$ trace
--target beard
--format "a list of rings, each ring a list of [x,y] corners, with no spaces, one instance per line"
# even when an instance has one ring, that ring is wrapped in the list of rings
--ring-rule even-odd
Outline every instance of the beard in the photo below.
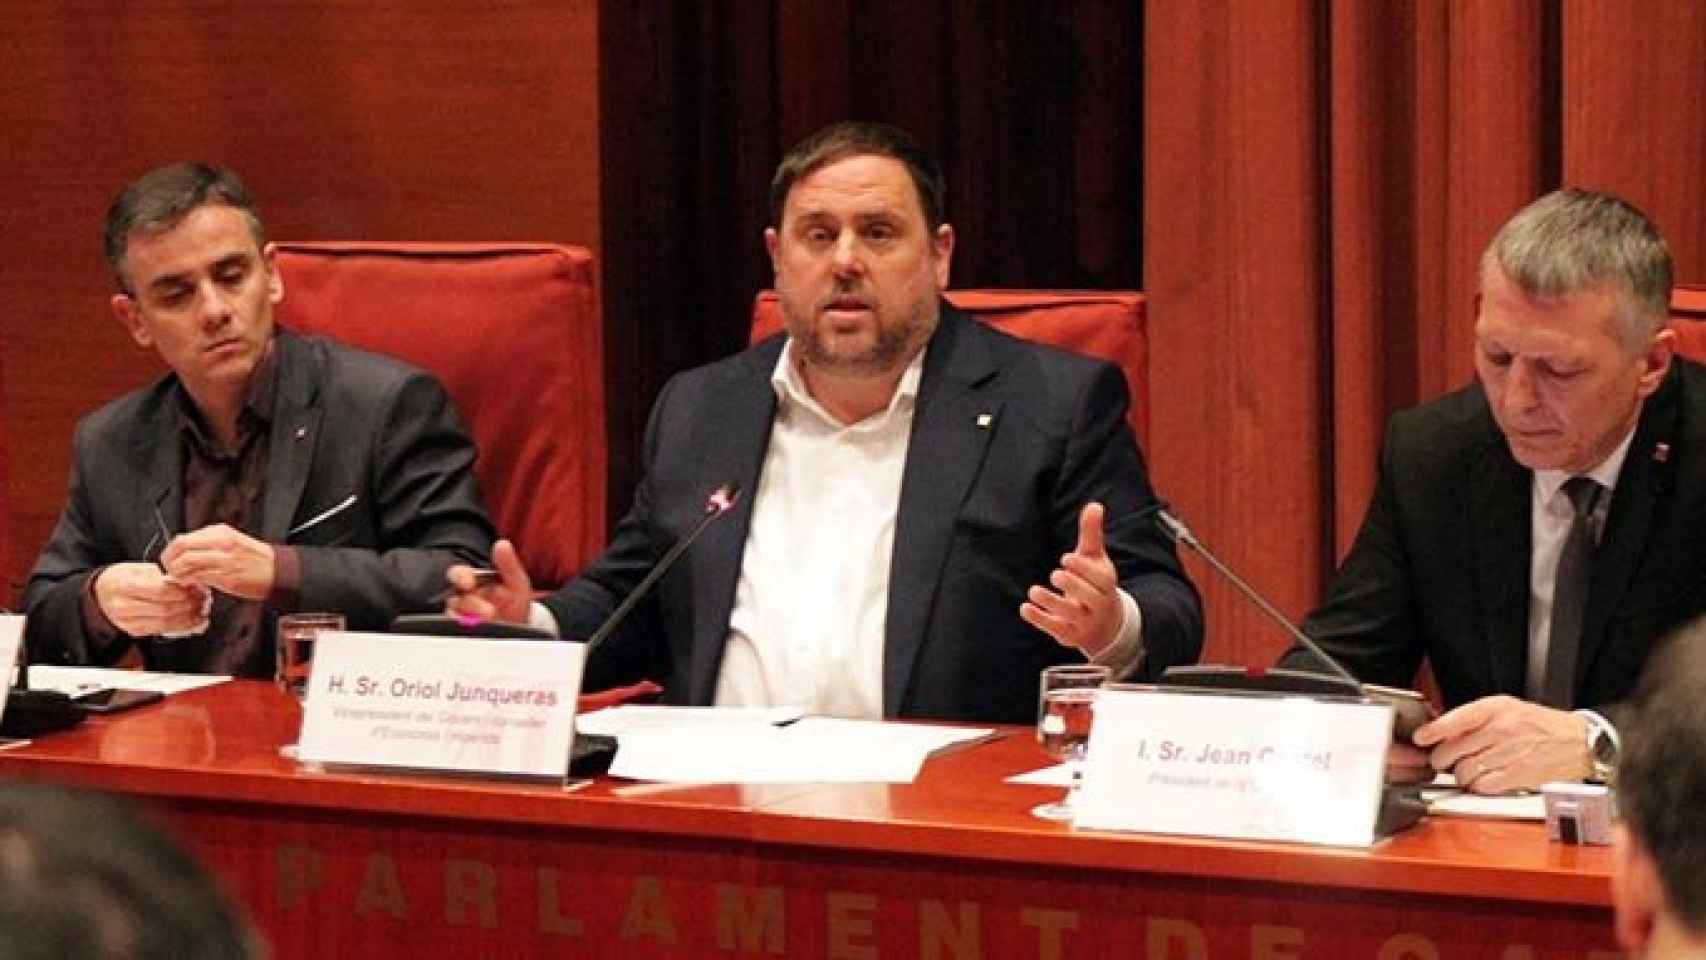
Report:
[[[805,363],[824,371],[851,376],[874,376],[893,372],[906,362],[930,335],[936,326],[935,300],[914,304],[908,312],[894,322],[888,322],[879,314],[873,314],[874,329],[850,335],[837,335],[822,314],[825,305],[817,305],[805,311],[793,309],[784,295],[782,303],[786,327]],[[803,320],[797,315],[805,312]]]

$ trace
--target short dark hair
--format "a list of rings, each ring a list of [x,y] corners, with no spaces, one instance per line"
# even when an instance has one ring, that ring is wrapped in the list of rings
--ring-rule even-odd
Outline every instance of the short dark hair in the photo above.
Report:
[[[123,960],[237,960],[260,955],[258,943],[215,884],[182,847],[137,815],[131,805],[116,798],[58,787],[27,784],[0,785],[0,955],[13,960],[67,957],[96,957]]]
[[[1622,816],[1636,840],[1657,866],[1667,901],[1677,921],[1695,934],[1706,934],[1706,834],[1706,616],[1683,625],[1667,637],[1647,665],[1622,732],[1623,745],[1617,775],[1617,794]]]
[[[831,163],[857,156],[879,156],[897,160],[906,167],[916,189],[927,226],[932,233],[945,222],[946,184],[940,167],[909,134],[894,126],[875,122],[847,121],[820,129],[795,145],[778,165],[770,186],[769,207],[771,226],[780,227],[787,195],[798,180]]]
[[[107,211],[104,232],[104,254],[119,290],[127,294],[134,294],[124,268],[130,234],[136,231],[153,232],[170,228],[190,212],[206,204],[219,203],[233,207],[243,214],[258,247],[265,246],[265,231],[252,194],[234,172],[202,163],[178,162],[157,168],[145,174],[124,188]]]

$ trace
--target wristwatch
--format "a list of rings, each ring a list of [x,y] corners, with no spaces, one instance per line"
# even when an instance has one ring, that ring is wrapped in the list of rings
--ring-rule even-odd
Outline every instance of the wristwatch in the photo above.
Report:
[[[1614,782],[1621,744],[1619,736],[1614,726],[1597,712],[1590,710],[1578,710],[1574,712],[1586,722],[1586,745],[1592,771],[1588,781],[1608,784]]]

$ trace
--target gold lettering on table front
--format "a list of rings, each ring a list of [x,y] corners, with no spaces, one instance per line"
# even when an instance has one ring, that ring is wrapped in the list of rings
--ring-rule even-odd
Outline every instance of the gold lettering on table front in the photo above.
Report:
[[[1179,918],[1149,917],[1146,926],[1145,960],[1207,960],[1206,940],[1202,931],[1195,923]],[[1175,947],[1181,948],[1177,953]]]
[[[577,937],[584,932],[579,918],[565,915],[561,912],[559,893],[560,888],[558,874],[555,869],[546,867],[537,871],[537,924],[540,933]]]
[[[1393,935],[1383,943],[1378,954],[1378,960],[1440,960],[1440,954],[1436,945],[1430,940],[1422,935],[1411,933]]]
[[[358,891],[354,912],[359,916],[367,916],[377,913],[384,913],[397,920],[405,919],[408,911],[407,902],[394,858],[381,853],[373,853],[366,859],[361,884]]]
[[[948,956],[958,960],[979,960],[982,956],[980,935],[979,906],[975,901],[958,903],[957,920],[950,917],[946,905],[938,900],[926,899],[919,902],[919,935],[921,960],[936,960]]]
[[[496,870],[489,864],[478,861],[449,858],[445,864],[445,920],[452,925],[466,925],[471,907],[477,913],[480,927],[489,929],[497,927]]]
[[[323,873],[323,856],[316,850],[307,846],[291,844],[279,844],[275,851],[275,897],[280,908],[291,908],[302,902],[310,892],[321,886]]]
[[[785,901],[783,887],[771,886],[754,889],[731,883],[717,883],[714,887],[717,898],[717,945],[720,950],[748,953],[762,952],[779,956],[785,953]]]
[[[630,942],[644,936],[655,937],[661,944],[672,945],[677,944],[677,934],[669,903],[662,890],[658,876],[640,875],[635,878],[634,887],[619,932],[620,939]]]
[[[1023,926],[1032,927],[1038,930],[1038,960],[1061,960],[1064,954],[1064,934],[1069,931],[1076,931],[1079,926],[1079,913],[1075,911],[1037,908],[1023,908],[1020,915],[1020,921]]]
[[[826,897],[828,928],[828,955],[831,960],[877,960],[877,947],[871,943],[855,943],[855,939],[870,938],[874,932],[874,914],[878,902],[875,896],[842,892],[830,892]]]
[[[1525,944],[1514,944],[1507,946],[1501,955],[1501,960],[1536,960],[1536,955],[1533,947]]]
[[[1305,936],[1302,928],[1287,926],[1275,926],[1256,924],[1251,927],[1251,960],[1300,960],[1304,957],[1303,948]]]

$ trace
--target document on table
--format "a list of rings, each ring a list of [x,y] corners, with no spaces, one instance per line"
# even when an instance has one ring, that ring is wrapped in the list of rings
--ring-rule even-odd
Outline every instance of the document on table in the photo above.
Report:
[[[1004,782],[1013,784],[1064,787],[1069,787],[1071,782],[1071,768],[1069,764],[1061,763],[1006,777]]]
[[[1448,774],[1439,774],[1431,784],[1421,790],[1423,798],[1428,804],[1428,815],[1435,815],[1541,821],[1545,819],[1544,800],[1539,793],[1524,793],[1488,796],[1465,793],[1457,788],[1455,778]]]
[[[662,782],[737,783],[857,782],[902,783],[914,781],[924,761],[935,752],[984,740],[996,734],[991,728],[972,728],[809,717],[781,727],[757,721],[661,727],[636,731],[620,736],[620,746],[609,772],[614,776]]]
[[[742,708],[738,707],[694,707],[630,704],[611,707],[576,716],[575,724],[577,733],[622,737],[636,732],[674,727],[701,727],[707,725],[752,724],[779,726],[800,720],[805,715],[801,707]]]
[[[157,691],[169,695],[230,681],[231,676],[170,673],[108,668],[46,665],[32,665],[29,669],[29,681],[32,689],[56,690],[73,696],[100,689],[115,688]]]

